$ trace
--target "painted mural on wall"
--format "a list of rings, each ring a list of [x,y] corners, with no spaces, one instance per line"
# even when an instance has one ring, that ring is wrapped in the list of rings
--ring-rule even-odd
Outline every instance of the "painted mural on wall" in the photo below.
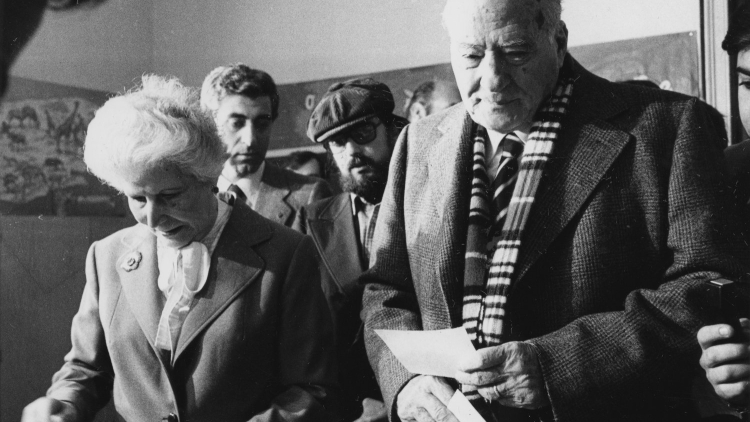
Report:
[[[65,96],[41,99],[10,99],[0,104],[0,213],[20,215],[124,215],[122,200],[112,189],[105,186],[88,172],[82,158],[86,129],[99,105],[83,96]]]

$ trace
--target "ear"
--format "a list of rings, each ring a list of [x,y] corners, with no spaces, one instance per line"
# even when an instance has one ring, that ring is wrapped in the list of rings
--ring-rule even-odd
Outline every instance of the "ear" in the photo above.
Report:
[[[410,108],[409,112],[408,121],[412,122],[416,121],[425,117],[428,115],[427,111],[424,105],[415,101]]]
[[[562,66],[563,60],[567,53],[567,49],[568,31],[565,23],[561,20],[559,22],[554,35],[554,41],[556,44],[557,56],[560,66]]]

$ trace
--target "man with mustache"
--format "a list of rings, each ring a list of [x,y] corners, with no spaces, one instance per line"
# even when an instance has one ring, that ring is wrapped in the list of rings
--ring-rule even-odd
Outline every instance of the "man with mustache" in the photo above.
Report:
[[[388,177],[388,168],[394,143],[407,120],[393,114],[395,104],[390,89],[384,84],[371,79],[355,79],[332,85],[314,110],[308,122],[308,137],[314,142],[324,144],[339,173],[343,193],[306,206],[300,211],[301,228],[314,239],[321,259],[322,284],[334,321],[337,337],[337,348],[340,370],[339,380],[345,395],[344,406],[347,421],[360,417],[359,422],[382,420],[387,418],[378,386],[366,355],[360,317],[362,288],[356,280],[368,266],[372,237],[377,219],[379,206]]]
[[[229,190],[242,199],[254,210],[263,216],[284,225],[297,229],[293,224],[300,207],[316,200],[332,196],[330,186],[323,180],[297,174],[265,162],[265,157],[269,146],[274,122],[278,115],[279,97],[275,83],[269,74],[263,71],[250,68],[242,63],[233,65],[216,67],[204,80],[201,92],[201,106],[212,113],[221,137],[230,150],[230,157],[218,182],[219,189],[223,191]]]
[[[705,282],[718,278],[737,280],[748,275],[748,249],[740,235],[738,216],[727,189],[718,129],[722,125],[699,99],[665,91],[614,83],[595,76],[580,65],[567,51],[568,30],[561,18],[561,0],[448,0],[443,15],[450,42],[451,62],[463,103],[408,125],[396,143],[378,219],[369,270],[359,279],[365,284],[362,315],[368,354],[392,420],[456,421],[447,404],[459,388],[487,421],[553,420],[558,421],[635,421],[690,420],[697,416],[690,400],[690,381],[700,354],[696,332],[719,314],[707,306]],[[477,350],[458,360],[454,376],[441,377],[409,373],[374,331],[379,329],[434,330],[464,327]],[[750,294],[747,283],[740,283],[741,294]]]

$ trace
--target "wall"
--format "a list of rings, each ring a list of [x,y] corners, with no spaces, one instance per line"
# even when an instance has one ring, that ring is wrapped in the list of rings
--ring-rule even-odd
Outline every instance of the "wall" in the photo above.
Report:
[[[108,0],[96,8],[79,8],[71,11],[57,12],[48,11],[34,38],[28,44],[11,70],[11,75],[66,85],[111,92],[117,92],[133,85],[132,81],[145,72],[153,71],[153,36],[152,7],[150,1]]]
[[[447,60],[447,42],[440,25],[442,2],[433,0],[384,0],[377,2],[366,0],[329,0],[289,2],[285,1],[234,1],[208,2],[200,0],[162,0],[154,5],[155,37],[155,69],[159,72],[176,73],[192,84],[199,84],[210,70],[220,64],[241,61],[268,71],[281,84],[439,63]]]
[[[198,85],[210,70],[220,64],[241,61],[268,71],[282,84],[331,78],[442,63],[449,61],[446,35],[440,23],[443,1],[429,0],[352,0],[284,1],[222,0],[209,2],[202,0],[170,0],[148,1],[109,0],[95,9],[48,13],[37,35],[22,54],[12,73],[17,76],[107,91],[118,91],[131,86],[134,79],[145,72],[169,73],[180,77],[188,83]],[[699,0],[607,0],[563,0],[563,17],[569,26],[571,46],[696,30],[699,26]]]

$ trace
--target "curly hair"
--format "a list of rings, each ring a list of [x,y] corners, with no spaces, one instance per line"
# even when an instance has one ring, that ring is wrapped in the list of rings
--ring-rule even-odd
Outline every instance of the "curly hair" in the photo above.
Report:
[[[226,148],[219,137],[212,117],[200,108],[197,90],[184,86],[177,78],[167,78],[155,75],[144,75],[140,87],[108,100],[97,112],[88,129],[84,147],[84,160],[90,172],[108,184],[121,191],[123,182],[133,176],[157,167],[170,166],[177,168],[182,174],[195,177],[198,181],[215,183],[228,156]]]
[[[750,48],[750,2],[746,1],[738,6],[730,15],[729,27],[726,35],[722,43],[722,48],[727,51],[730,55],[736,55],[740,52]]]
[[[278,115],[279,99],[276,84],[270,75],[263,71],[251,68],[244,64],[239,63],[231,65],[218,67],[211,71],[204,80],[201,90],[201,106],[215,115],[218,109],[220,101],[228,95],[240,95],[252,98],[267,96],[271,102],[271,117],[275,120]]]

